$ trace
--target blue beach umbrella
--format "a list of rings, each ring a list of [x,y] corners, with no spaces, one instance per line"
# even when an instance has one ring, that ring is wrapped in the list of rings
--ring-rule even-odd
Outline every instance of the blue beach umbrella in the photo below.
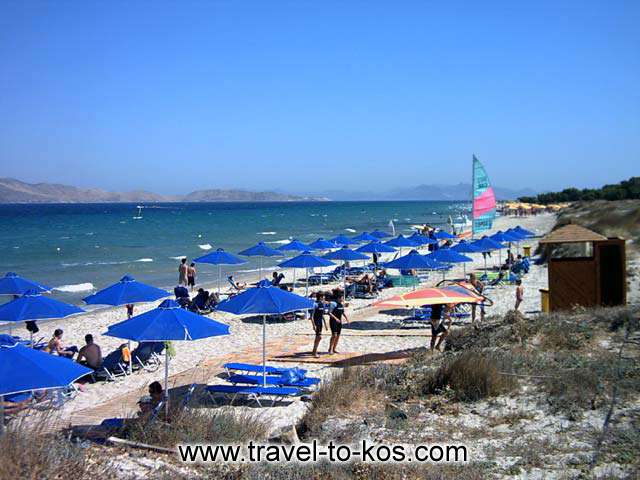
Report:
[[[259,257],[259,278],[262,278],[262,258],[265,257],[284,256],[281,252],[268,246],[263,242],[259,242],[259,243],[249,248],[239,252],[239,255],[248,256],[255,256]]]
[[[101,304],[114,306],[131,305],[138,303],[155,301],[170,296],[169,293],[163,290],[137,281],[129,275],[124,275],[120,281],[106,288],[84,298],[84,302],[88,304]],[[133,359],[130,358],[129,366],[132,371],[133,368]],[[131,344],[129,348],[131,351]]]
[[[427,236],[421,234],[417,232],[415,232],[410,236],[409,235],[408,239],[414,242],[418,245],[434,244],[438,242],[435,240]]]
[[[491,239],[491,238],[487,236],[483,236],[482,238],[471,243],[472,246],[476,248],[478,252],[485,253],[490,252],[494,250],[498,250],[506,248],[504,245]],[[484,265],[485,275],[487,270],[486,263],[486,255],[483,255],[484,259]]]
[[[383,243],[386,245],[399,248],[406,247],[415,247],[420,245],[413,240],[402,235],[398,235],[398,236]]]
[[[104,335],[140,342],[192,341],[200,339],[229,334],[229,326],[181,308],[174,300],[164,300],[157,308],[110,326]],[[169,359],[168,350],[165,348],[165,379],[164,383],[165,395],[168,395],[168,383]],[[167,412],[168,410],[168,396],[167,397]]]
[[[450,249],[458,252],[459,253],[479,253],[480,251],[469,242],[465,241],[466,240],[461,240],[459,243],[451,247]]]
[[[49,287],[34,281],[23,278],[13,272],[7,272],[4,277],[0,278],[0,295],[22,295],[30,290],[34,290],[40,293],[50,293],[52,289]]]
[[[497,242],[506,242],[508,243],[520,241],[521,237],[518,237],[508,232],[504,232],[500,230],[489,237],[489,238]]]
[[[443,230],[437,230],[439,231],[435,232],[434,237],[439,240],[454,239],[457,237]]]
[[[278,250],[285,251],[300,251],[302,252],[311,250],[311,247],[296,239],[293,239],[288,243],[279,247]]]
[[[66,387],[78,379],[92,372],[92,370],[68,359],[26,347],[16,342],[14,338],[9,335],[0,335],[0,435],[4,427],[4,396],[36,390],[46,390],[57,389]]]
[[[352,237],[352,240],[358,243],[368,242],[375,241],[379,240],[379,238],[365,231],[356,236]]]
[[[345,299],[346,297],[346,262],[350,261],[363,260],[368,260],[369,257],[363,253],[357,252],[349,248],[346,245],[341,248],[337,250],[324,255],[324,259],[335,260],[343,260],[343,287],[345,291]]]
[[[308,245],[313,250],[328,250],[336,248],[341,246],[330,240],[326,240],[321,237]]]
[[[137,281],[131,276],[125,275],[116,283],[84,298],[83,301],[88,304],[100,304],[116,306],[155,301],[170,296],[169,292]]]
[[[344,246],[353,245],[359,242],[357,242],[342,234],[341,234],[331,239],[331,240],[339,246]]]
[[[519,226],[514,227],[513,230],[518,233],[523,235],[526,237],[533,237],[536,235],[535,233],[525,229],[522,227],[518,225]]]
[[[512,228],[505,230],[505,233],[509,234],[511,237],[516,238],[520,241],[525,239],[529,237],[528,236],[524,234],[519,232],[513,228]]]
[[[390,234],[379,230],[375,230],[371,232],[371,235],[376,237],[379,239],[387,238],[393,236]]]
[[[335,265],[334,263],[323,258],[312,255],[310,252],[306,251],[300,255],[280,263],[278,266],[282,268],[302,268],[306,269],[307,279],[305,289],[305,294],[308,295],[308,286],[309,269],[319,267],[323,267]]]
[[[314,308],[315,302],[309,299],[281,289],[273,286],[266,280],[262,280],[256,287],[250,288],[242,292],[235,296],[223,301],[217,306],[217,310],[232,313],[237,315],[252,314],[263,316],[263,350],[262,354],[263,372],[263,385],[266,385],[266,315],[280,315],[295,311],[304,310],[309,310]]]
[[[397,250],[391,246],[384,244],[378,240],[376,240],[366,244],[356,249],[356,252],[365,253],[392,253]]]
[[[85,312],[84,310],[74,305],[68,304],[55,299],[43,296],[38,291],[30,290],[22,296],[0,306],[0,321],[16,322],[41,320],[50,319],[61,319],[76,314]],[[33,344],[33,334],[31,334],[31,340]]]
[[[232,254],[225,251],[221,248],[219,248],[215,251],[199,257],[193,260],[196,263],[205,263],[218,265],[218,294],[220,291],[221,269],[222,265],[237,265],[247,263],[246,261]]]
[[[445,265],[427,256],[422,255],[416,250],[411,250],[408,254],[386,263],[384,267],[401,270],[412,270],[439,269],[445,267]]]
[[[464,267],[464,274],[466,277],[466,262],[473,262],[473,259],[458,252],[450,248],[441,248],[425,256],[442,263],[463,263]],[[445,277],[447,271],[443,270],[443,280]]]

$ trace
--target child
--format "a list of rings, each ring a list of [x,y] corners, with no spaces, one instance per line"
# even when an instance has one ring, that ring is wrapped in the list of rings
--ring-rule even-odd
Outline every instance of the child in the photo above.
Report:
[[[524,289],[522,285],[522,281],[523,280],[520,279],[516,280],[516,289],[515,293],[516,297],[515,308],[514,306],[515,311],[519,311],[519,307],[523,300],[524,293]]]

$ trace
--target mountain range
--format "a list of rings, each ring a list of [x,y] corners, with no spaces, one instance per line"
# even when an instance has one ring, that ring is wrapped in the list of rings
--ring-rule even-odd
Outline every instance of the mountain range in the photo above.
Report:
[[[461,183],[454,185],[424,185],[380,191],[351,191],[335,190],[316,193],[295,195],[287,193],[271,191],[258,192],[236,189],[213,189],[199,190],[183,195],[164,195],[142,190],[123,192],[114,192],[97,189],[83,189],[68,185],[44,183],[33,184],[10,178],[0,178],[0,203],[139,203],[174,202],[221,202],[316,201],[337,200],[335,201],[381,200],[469,200],[471,188],[469,184]],[[498,199],[514,199],[539,193],[530,189],[513,189],[494,187]]]

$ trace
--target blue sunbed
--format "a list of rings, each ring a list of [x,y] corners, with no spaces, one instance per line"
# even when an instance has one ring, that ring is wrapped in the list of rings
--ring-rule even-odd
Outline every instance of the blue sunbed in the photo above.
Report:
[[[262,374],[264,366],[260,365],[235,362],[231,362],[223,365],[229,375],[232,375],[231,371]],[[281,367],[266,366],[265,369],[267,375],[281,375],[286,372],[294,369],[291,368]],[[308,372],[303,369],[295,369],[299,374],[304,375]]]
[[[231,396],[230,404],[232,405],[235,400],[238,396],[243,396],[254,401],[261,407],[260,397],[270,397],[272,401],[271,405],[285,398],[299,396],[301,391],[297,388],[290,387],[260,386],[221,385],[211,385],[206,387],[207,392],[215,403],[215,394],[221,394],[225,396]]]
[[[292,387],[301,388],[309,388],[317,385],[321,382],[319,378],[311,378],[307,377],[296,381],[291,381],[284,376],[268,375],[264,378],[260,375],[232,375],[226,379],[229,383],[238,384],[261,385],[265,381],[268,386]]]

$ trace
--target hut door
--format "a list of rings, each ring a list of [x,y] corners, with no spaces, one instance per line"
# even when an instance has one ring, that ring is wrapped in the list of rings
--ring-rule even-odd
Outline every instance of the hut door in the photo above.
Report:
[[[612,306],[621,305],[625,303],[624,285],[625,277],[622,245],[614,243],[598,245],[600,265],[599,271],[600,273],[599,277],[601,297],[601,304],[604,306]]]

